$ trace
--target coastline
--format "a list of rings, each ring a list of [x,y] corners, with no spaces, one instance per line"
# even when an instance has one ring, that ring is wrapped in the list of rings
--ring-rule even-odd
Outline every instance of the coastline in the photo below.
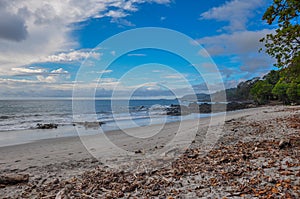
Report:
[[[80,176],[84,171],[88,171],[97,167],[101,167],[101,163],[94,158],[83,145],[78,137],[66,137],[62,138],[57,138],[40,140],[29,143],[12,146],[0,147],[1,158],[0,161],[1,169],[1,173],[5,174],[14,173],[30,173],[30,179],[29,184],[34,184],[38,187],[51,182],[56,179],[61,182],[75,176]],[[264,107],[248,109],[241,111],[236,111],[227,113],[224,129],[225,133],[218,143],[224,147],[241,142],[247,142],[255,140],[272,140],[270,139],[280,140],[286,133],[291,130],[286,127],[279,125],[273,130],[255,137],[252,131],[260,130],[260,126],[244,127],[243,122],[249,124],[260,122],[266,122],[300,114],[300,106],[291,107],[277,106],[271,107]],[[0,189],[0,196],[3,197],[9,196],[14,197],[28,192],[34,195],[35,192],[29,191],[24,191],[29,185],[25,184],[16,186],[5,186]],[[132,147],[140,145],[136,143],[125,143],[128,141],[122,139],[122,133],[118,131],[113,131],[108,133],[112,135],[112,138]],[[205,131],[207,128],[208,119],[200,119],[198,132]],[[155,129],[155,125],[152,126],[136,128],[131,130],[138,132],[142,130],[146,132]],[[178,122],[166,124],[168,133],[177,128]],[[200,149],[201,144],[197,135],[195,141],[190,148],[193,149]],[[182,121],[188,125],[180,131],[185,131],[190,128],[189,121]],[[153,146],[160,146],[161,143],[157,142]],[[58,190],[54,190],[51,194],[56,193],[56,195]],[[219,126],[218,121],[214,125]]]

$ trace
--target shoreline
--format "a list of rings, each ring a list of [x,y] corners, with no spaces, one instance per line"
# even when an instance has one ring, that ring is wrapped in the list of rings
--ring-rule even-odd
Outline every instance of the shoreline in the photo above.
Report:
[[[60,182],[68,179],[72,177],[78,177],[85,172],[97,168],[103,167],[101,163],[91,155],[86,147],[82,143],[79,137],[66,137],[64,138],[58,138],[41,140],[30,143],[12,146],[0,147],[0,151],[1,155],[0,162],[1,173],[5,174],[16,173],[29,173],[30,177],[29,184],[34,184],[38,187],[51,182],[57,178]],[[300,114],[300,106],[291,107],[281,106],[264,107],[248,109],[241,111],[236,111],[227,113],[224,129],[224,134],[219,143],[221,147],[233,145],[241,142],[246,142],[257,139],[260,140],[280,139],[283,130],[287,131],[286,127],[276,126],[274,130],[265,132],[258,137],[250,137],[252,136],[250,131],[255,130],[255,132],[261,128],[258,126],[244,127],[244,123],[251,125],[256,122],[276,122],[278,118],[285,118],[296,114]],[[17,187],[13,185],[0,188],[0,196],[20,196],[28,186],[25,184]],[[109,133],[112,139],[117,143],[130,146],[134,150],[142,145],[141,144],[131,142],[122,136],[119,131],[114,131]],[[129,130],[135,133],[144,132],[144,133],[153,131],[154,126],[149,126]],[[155,147],[159,147],[164,143],[162,139],[168,137],[167,134],[163,134],[162,138],[149,143],[148,146]],[[189,147],[194,150],[199,150],[202,146],[200,141],[201,137],[195,136],[195,142]],[[166,124],[166,132],[171,134],[174,129],[178,129],[177,122]],[[201,120],[198,127],[198,133],[207,130],[207,119]],[[182,121],[187,125],[182,127],[181,132],[195,127],[190,125],[190,121]],[[218,128],[219,123],[216,119],[212,126]],[[93,139],[93,136],[86,136]],[[109,154],[109,151],[104,152]]]
[[[10,130],[8,131],[0,131],[0,147],[12,146],[24,144],[29,144],[34,142],[43,140],[48,139],[57,139],[71,137],[75,137],[79,136],[76,128],[85,129],[86,136],[98,134],[100,130],[102,134],[103,133],[111,133],[121,131],[117,129],[117,127],[106,130],[102,129],[98,129],[97,127],[86,127],[83,125],[59,125],[58,128],[44,129],[40,129],[36,128],[32,129]],[[245,110],[243,108],[238,110],[223,112],[209,113],[205,113],[201,116],[202,115],[193,116],[193,113],[187,115],[183,115],[182,122],[186,121],[197,120],[203,120],[219,116],[225,114],[225,115],[232,114]],[[130,129],[141,128],[145,127],[162,125],[163,123],[156,122],[156,123],[149,125],[144,125],[136,127],[125,126],[125,127],[121,129]],[[167,121],[165,124],[179,123],[181,119],[177,118],[173,121]],[[248,108],[251,109],[256,109],[254,108]],[[176,117],[181,117],[179,116],[173,116]]]
[[[129,121],[133,120],[141,126],[150,125],[154,123],[160,123],[160,119],[165,119],[171,122],[181,120],[176,116],[188,119],[194,118],[209,117],[210,114],[214,114],[225,111],[225,107],[221,103],[217,103],[213,109],[210,104],[205,103],[198,105],[191,103],[188,105],[179,105],[175,102],[162,100],[158,101],[147,101],[142,100],[142,102],[133,102],[138,103],[130,107],[133,114],[125,114],[122,112],[114,114],[104,108],[98,108],[96,116],[88,113],[85,113],[74,121],[74,114],[72,117],[71,100],[67,103],[59,101],[59,106],[63,111],[63,113],[47,110],[47,106],[52,107],[54,103],[46,103],[50,101],[41,101],[39,106],[45,107],[46,111],[40,113],[39,110],[32,107],[29,102],[24,104],[25,108],[27,105],[30,113],[18,113],[12,108],[9,110],[2,110],[2,113],[0,117],[0,133],[4,132],[28,130],[41,129],[54,129],[58,127],[77,125],[81,125],[89,127],[91,126],[95,126],[98,121],[100,125],[102,125],[104,130],[107,131],[116,130],[115,120],[122,124],[123,128],[131,128],[135,126],[126,126]],[[238,102],[229,102],[227,105],[227,111],[232,111],[251,107],[245,102],[242,103]],[[18,104],[13,103],[14,107]],[[155,105],[150,105],[155,103]]]

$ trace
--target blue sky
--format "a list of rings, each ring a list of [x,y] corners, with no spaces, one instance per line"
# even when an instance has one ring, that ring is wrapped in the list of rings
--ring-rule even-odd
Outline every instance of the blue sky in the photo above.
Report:
[[[212,92],[221,88],[218,81],[213,78],[207,82],[195,68],[195,64],[173,53],[155,49],[140,49],[117,57],[111,65],[103,70],[103,66],[96,65],[103,63],[107,55],[116,56],[117,49],[105,49],[101,47],[102,42],[117,34],[138,28],[151,27],[167,28],[181,33],[200,44],[210,56],[211,60],[204,67],[216,67],[222,78],[225,88],[234,87],[240,82],[256,76],[262,76],[272,69],[274,61],[265,54],[257,52],[262,45],[258,40],[267,34],[273,32],[275,27],[268,26],[261,18],[266,8],[271,4],[271,0],[214,0],[210,1],[180,0],[75,0],[63,2],[59,0],[40,1],[30,0],[26,1],[8,0],[2,0],[0,6],[0,98],[72,97],[73,85],[78,83],[77,74],[81,67],[85,67],[89,64],[97,67],[90,67],[88,74],[92,74],[86,82],[81,83],[85,91],[97,88],[97,97],[107,97],[117,90],[121,96],[133,90],[137,96],[148,98],[172,97],[170,93],[179,97],[193,91],[187,87],[193,88],[197,92]],[[173,40],[172,45],[180,41]],[[148,38],[144,35],[140,35],[144,39]],[[207,83],[211,88],[207,91]],[[205,55],[200,59],[207,59]]]

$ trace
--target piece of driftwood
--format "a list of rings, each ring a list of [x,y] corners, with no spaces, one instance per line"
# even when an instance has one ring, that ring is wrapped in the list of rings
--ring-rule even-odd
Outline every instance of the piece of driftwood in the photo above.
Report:
[[[0,175],[0,184],[11,185],[21,183],[28,182],[29,180],[29,174],[6,174],[4,175]]]

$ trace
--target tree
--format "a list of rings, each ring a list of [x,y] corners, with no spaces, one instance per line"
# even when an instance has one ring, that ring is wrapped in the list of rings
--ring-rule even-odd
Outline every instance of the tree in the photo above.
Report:
[[[300,59],[299,61],[295,61],[286,68],[282,69],[280,73],[282,74],[280,74],[284,79],[285,81],[289,83],[293,82],[300,83]]]
[[[278,97],[280,101],[283,101],[283,103],[288,104],[289,102],[289,100],[287,94],[287,89],[289,88],[289,84],[281,80],[279,80],[272,90],[272,94],[273,94]]]
[[[300,88],[300,84],[299,84],[292,82],[294,83],[290,83],[286,92],[288,97],[291,102],[298,103],[300,100],[299,90],[298,89]]]
[[[300,27],[299,23],[300,7],[300,0],[273,0],[273,4],[268,8],[264,14],[262,19],[267,21],[268,25],[278,24],[278,28],[276,29],[275,33],[268,34],[263,38],[260,41],[264,43],[266,48],[266,53],[275,58],[278,62],[274,65],[280,68],[288,66],[294,62],[294,61],[299,62],[300,58]]]
[[[249,100],[250,98],[250,90],[253,86],[260,78],[259,77],[255,77],[250,80],[248,80],[244,82],[239,83],[237,86],[236,93],[236,97],[240,100]]]
[[[279,71],[271,70],[268,74],[263,77],[264,81],[265,80],[270,84],[274,85],[279,81],[280,77],[280,73]]]
[[[269,84],[267,81],[263,80],[258,80],[253,86],[250,91],[250,93],[253,97],[255,101],[259,104],[264,104],[268,102],[272,97],[272,93],[273,85]]]

